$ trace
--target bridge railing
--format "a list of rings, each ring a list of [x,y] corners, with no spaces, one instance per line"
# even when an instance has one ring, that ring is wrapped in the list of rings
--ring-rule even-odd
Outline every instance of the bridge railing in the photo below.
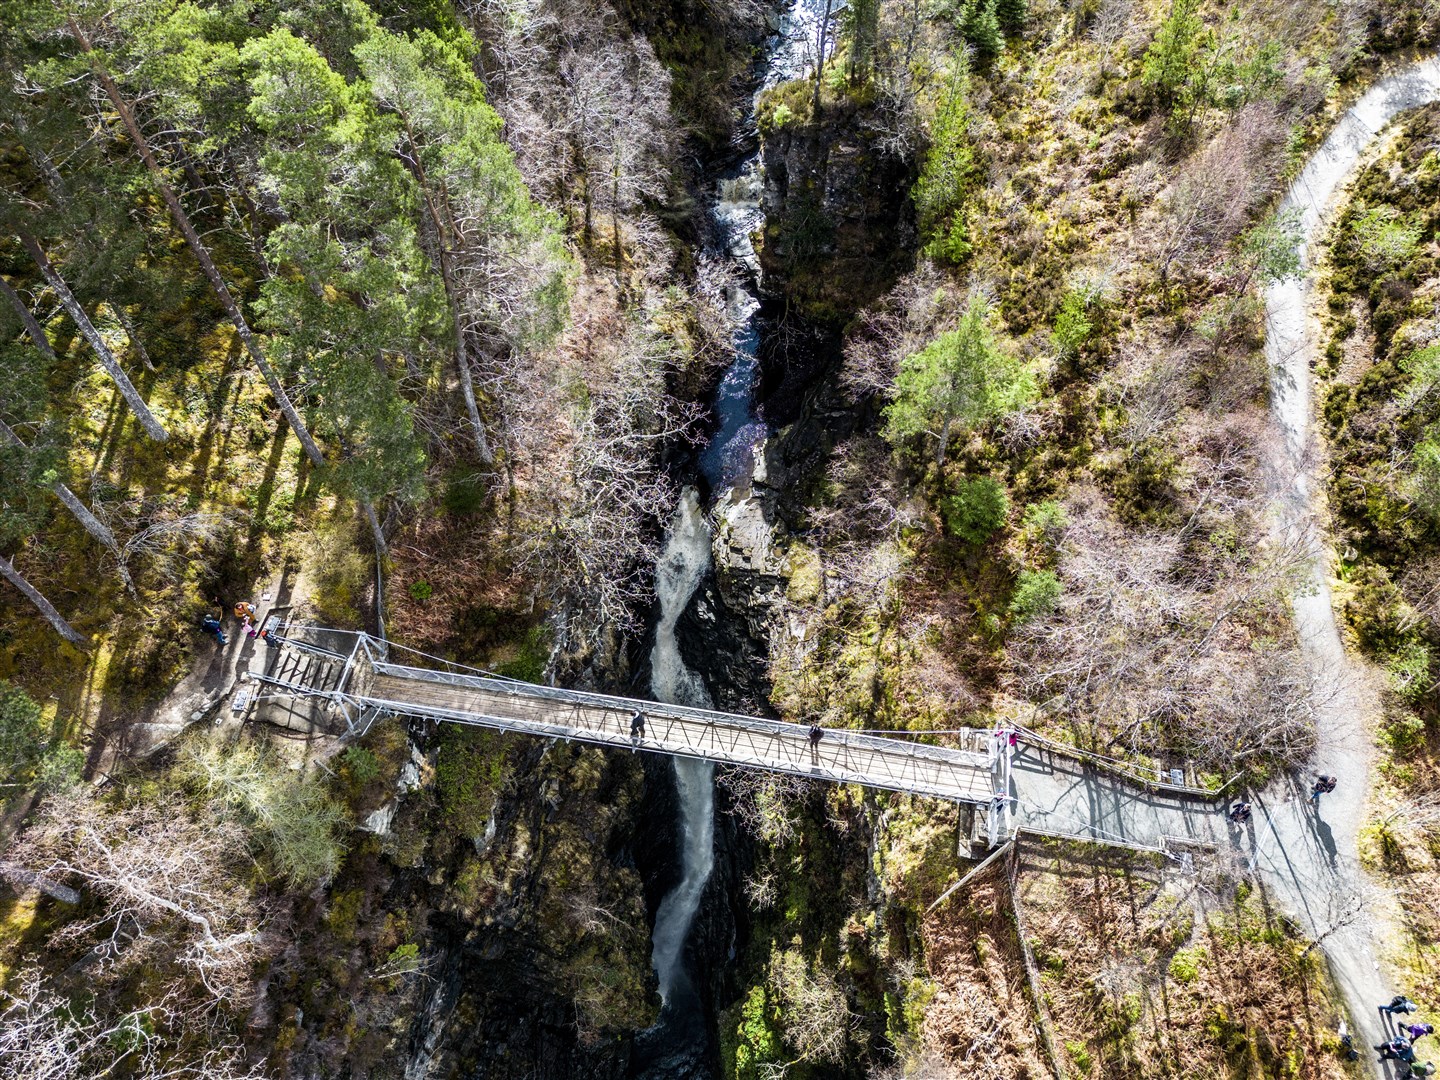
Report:
[[[377,675],[389,675],[550,701],[559,704],[582,705],[611,709],[631,709],[650,717],[661,716],[687,720],[700,724],[722,723],[727,727],[769,735],[782,734],[802,739],[808,736],[808,726],[777,720],[767,720],[730,713],[619,696],[578,691],[479,675],[460,674],[377,661],[373,664]],[[985,751],[955,749],[920,743],[904,744],[913,758],[951,765],[960,764],[990,768],[995,760],[994,742],[989,733],[976,730],[975,735],[984,740]],[[828,743],[893,753],[896,746],[895,740],[828,727],[822,736]]]
[[[1016,726],[1015,730],[1025,742],[1111,773],[1129,782],[1153,792],[1171,794],[1183,797],[1211,800],[1219,799],[1243,774],[1237,773],[1215,790],[1177,783],[1161,778],[1159,765],[1148,768],[1138,763],[1104,755],[1055,740],[1027,728]]]

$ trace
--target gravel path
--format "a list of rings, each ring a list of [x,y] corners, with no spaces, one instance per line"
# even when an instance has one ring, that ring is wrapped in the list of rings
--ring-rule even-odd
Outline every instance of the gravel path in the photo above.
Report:
[[[1267,325],[1266,353],[1272,373],[1272,413],[1284,437],[1267,469],[1278,509],[1276,526],[1281,536],[1304,544],[1312,554],[1308,588],[1294,600],[1297,631],[1314,680],[1319,744],[1312,772],[1272,787],[1257,798],[1252,862],[1270,883],[1280,901],[1321,943],[1349,1006],[1361,1049],[1379,1041],[1385,1026],[1375,1006],[1396,992],[1379,968],[1378,954],[1393,930],[1384,899],[1359,866],[1357,836],[1365,817],[1374,747],[1373,726],[1380,711],[1373,670],[1345,653],[1329,594],[1332,555],[1324,533],[1324,462],[1312,430],[1311,368],[1317,351],[1316,290],[1312,273],[1313,251],[1339,195],[1384,127],[1400,113],[1440,98],[1440,57],[1431,56],[1377,83],[1343,115],[1287,194],[1284,206],[1301,212],[1303,277],[1273,285],[1265,294]],[[1310,808],[1305,791],[1315,771],[1337,775],[1338,790],[1324,797],[1318,812]]]

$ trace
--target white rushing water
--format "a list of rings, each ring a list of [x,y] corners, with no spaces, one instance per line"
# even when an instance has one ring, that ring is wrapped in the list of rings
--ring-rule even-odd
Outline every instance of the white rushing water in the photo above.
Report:
[[[656,591],[661,611],[651,655],[651,693],[659,701],[703,708],[712,707],[712,701],[700,677],[683,663],[675,633],[676,623],[711,563],[711,534],[694,488],[684,489],[657,566]],[[684,944],[713,864],[713,765],[677,757],[673,759],[681,814],[682,838],[682,881],[660,901],[652,941],[652,963],[658,977],[662,1001],[669,1003],[677,987],[686,985],[682,957]]]
[[[762,224],[760,154],[758,141],[744,158],[718,179],[712,211],[718,251],[738,265],[747,284],[733,288],[727,300],[736,323],[735,360],[722,378],[714,405],[720,426],[700,458],[700,469],[716,493],[747,476],[753,446],[767,434],[764,423],[755,415],[753,399],[758,367],[759,261],[750,237]],[[655,591],[661,609],[651,656],[651,694],[658,701],[704,708],[714,707],[701,678],[684,664],[675,634],[676,624],[711,564],[711,532],[694,488],[684,489],[657,566]],[[670,1005],[677,990],[690,990],[683,963],[684,945],[714,863],[713,765],[677,757],[673,759],[681,814],[682,840],[682,880],[659,904],[652,941],[652,960],[664,1002]],[[755,101],[763,90],[805,73],[817,56],[824,0],[790,0],[779,14],[757,82]],[[844,6],[835,2],[832,14]]]

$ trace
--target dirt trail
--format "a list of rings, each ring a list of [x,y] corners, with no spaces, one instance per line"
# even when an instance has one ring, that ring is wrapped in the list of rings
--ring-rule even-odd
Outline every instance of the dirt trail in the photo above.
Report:
[[[1339,195],[1384,127],[1400,113],[1440,98],[1440,57],[1431,56],[1379,81],[1346,112],[1291,188],[1282,207],[1300,212],[1303,277],[1274,285],[1266,291],[1267,356],[1272,374],[1272,413],[1284,437],[1266,468],[1277,509],[1276,530],[1285,539],[1304,544],[1311,556],[1310,581],[1294,602],[1297,631],[1316,686],[1315,701],[1319,742],[1313,770],[1339,776],[1339,788],[1314,811],[1306,796],[1310,775],[1270,788],[1258,798],[1251,863],[1268,879],[1282,904],[1321,942],[1351,1010],[1361,1051],[1379,1040],[1385,1025],[1375,1006],[1395,993],[1377,960],[1392,925],[1381,894],[1359,866],[1357,840],[1365,815],[1374,747],[1373,726],[1380,709],[1373,670],[1346,653],[1333,612],[1330,589],[1332,554],[1325,532],[1323,458],[1312,430],[1311,368],[1317,351],[1316,289],[1312,272],[1314,251]]]

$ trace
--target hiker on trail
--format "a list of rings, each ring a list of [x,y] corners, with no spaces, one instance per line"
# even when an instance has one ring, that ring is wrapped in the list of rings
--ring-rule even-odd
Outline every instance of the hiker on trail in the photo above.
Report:
[[[1380,1053],[1380,1060],[1397,1059],[1404,1061],[1413,1060],[1413,1053],[1410,1042],[1402,1036],[1397,1036],[1385,1043],[1376,1045],[1375,1049]]]
[[[1249,823],[1252,817],[1252,811],[1251,804],[1247,802],[1241,801],[1234,804],[1229,814],[1230,821],[1238,825],[1243,825]]]
[[[630,738],[637,741],[644,737],[645,723],[645,719],[644,714],[637,709],[633,714],[630,721]]]
[[[1437,1066],[1430,1062],[1421,1063],[1411,1062],[1409,1076],[1413,1078],[1416,1077],[1428,1077],[1434,1075]]]
[[[236,618],[243,621],[248,619],[252,619],[256,614],[256,609],[249,601],[240,601],[235,604],[233,610]]]
[[[1318,807],[1320,794],[1334,792],[1337,782],[1337,777],[1324,774],[1320,774],[1312,787],[1310,801]]]
[[[227,639],[219,620],[208,614],[202,621],[201,628],[208,633],[213,634],[216,638],[219,644],[223,646],[227,643]]]
[[[1435,1028],[1430,1024],[1419,1024],[1401,1025],[1400,1029],[1409,1039],[1413,1045],[1426,1035],[1433,1034]]]
[[[1418,1011],[1418,1005],[1403,995],[1396,995],[1389,1004],[1378,1006],[1379,1010],[1393,1016],[1395,1013],[1408,1014]]]

